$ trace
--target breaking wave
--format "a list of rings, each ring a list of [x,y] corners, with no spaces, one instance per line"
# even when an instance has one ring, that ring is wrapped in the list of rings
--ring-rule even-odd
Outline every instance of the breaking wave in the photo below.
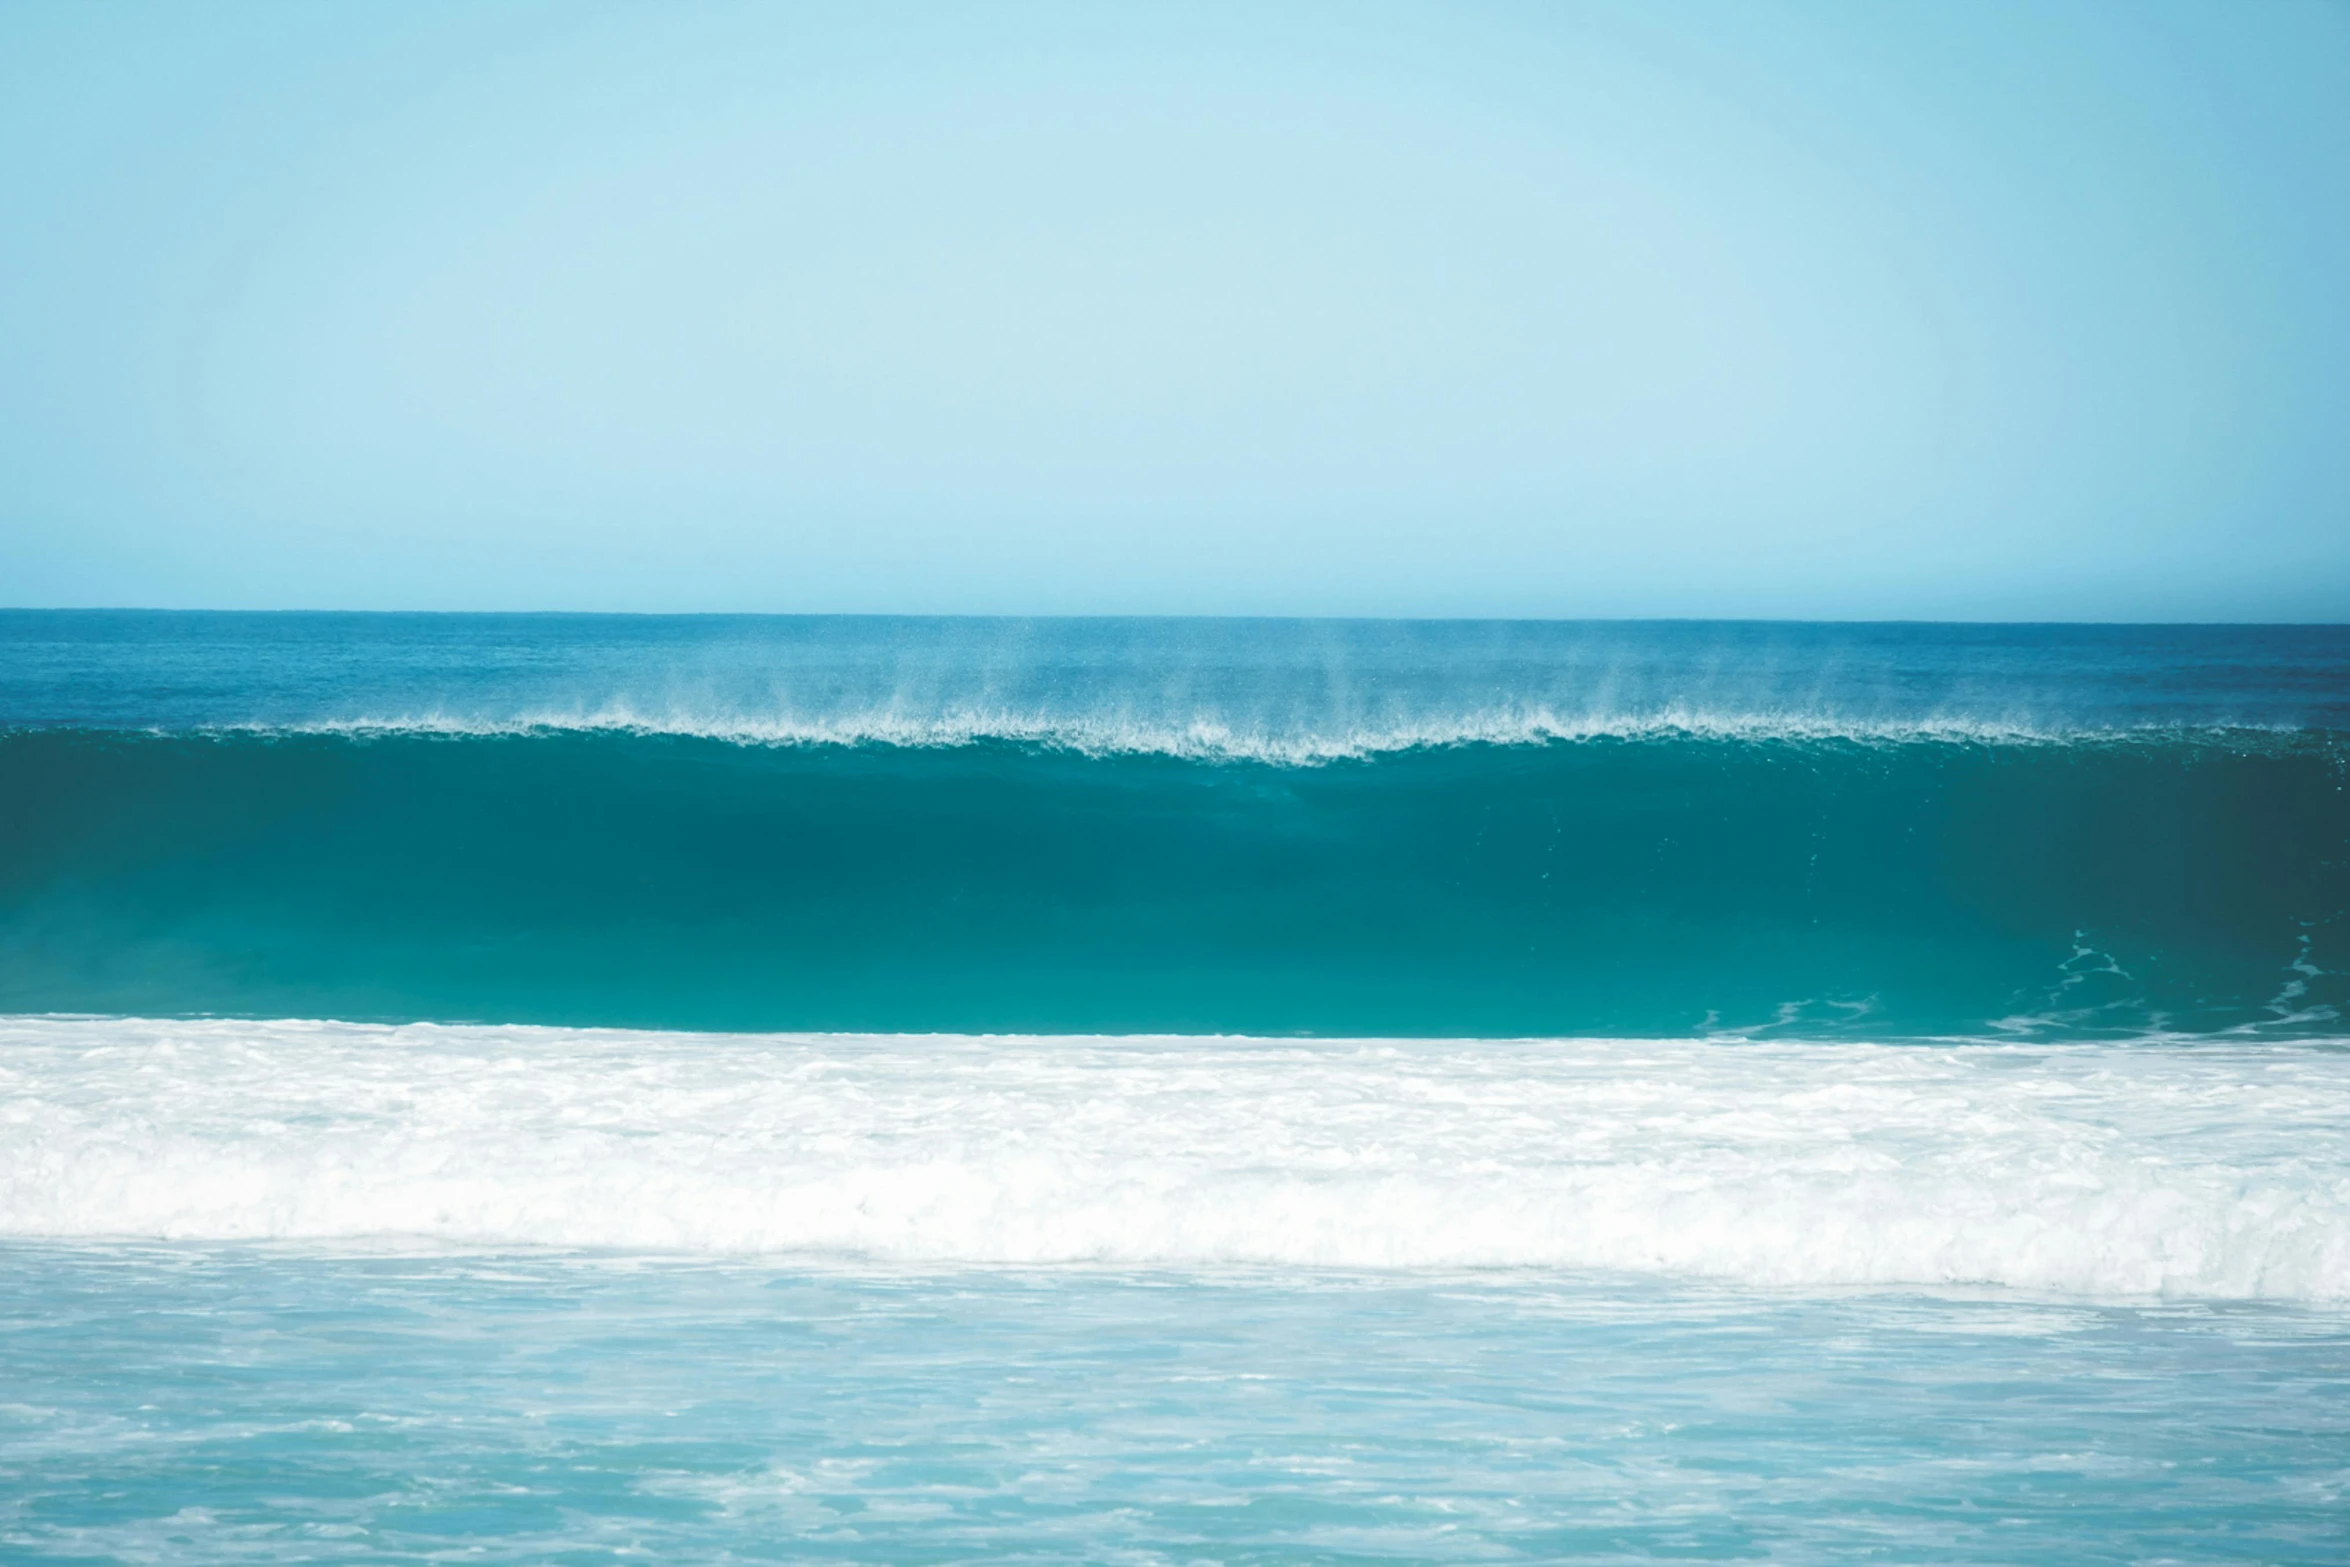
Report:
[[[0,1010],[594,1023],[661,1028],[1484,1035],[1777,1033],[1877,1037],[2327,1032],[2350,1005],[2350,756],[2332,733],[2170,733],[2031,744],[1656,732],[1517,745],[1434,744],[1321,759],[1317,765],[992,738],[949,744],[754,744],[623,728],[531,728],[517,733],[0,731]]]
[[[1501,708],[1327,731],[1250,728],[1213,720],[1143,721],[1117,716],[1072,716],[993,710],[910,712],[892,709],[805,718],[651,710],[616,703],[592,710],[534,711],[498,719],[442,713],[387,717],[367,716],[295,723],[208,725],[196,733],[485,738],[594,734],[687,738],[750,746],[883,746],[915,750],[1005,743],[1093,756],[1163,756],[1189,760],[1308,765],[1408,751],[1463,746],[1537,746],[1574,742],[1690,739],[1885,744],[1925,741],[1985,745],[2111,744],[2160,739],[2242,747],[2301,733],[2296,725],[2148,725],[2083,728],[1967,716],[1861,719],[1800,713],[1713,712],[1676,707],[1641,713],[1583,713]]]

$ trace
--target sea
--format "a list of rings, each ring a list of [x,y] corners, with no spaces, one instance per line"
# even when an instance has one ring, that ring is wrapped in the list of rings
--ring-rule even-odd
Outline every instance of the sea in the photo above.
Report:
[[[2350,1560],[2350,627],[0,612],[0,1562],[1209,1562],[2340,1563]]]

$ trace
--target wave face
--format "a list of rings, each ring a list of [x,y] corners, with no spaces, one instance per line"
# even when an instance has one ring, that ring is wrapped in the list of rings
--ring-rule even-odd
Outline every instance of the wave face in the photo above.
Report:
[[[2350,1001],[2350,637],[2337,629],[1622,627],[0,615],[0,1009],[508,1021],[687,1029],[1468,1035],[2329,1033]]]
[[[515,1028],[23,1019],[0,1027],[0,1232],[18,1236],[321,1241],[401,1234],[446,1243],[721,1253],[794,1253],[920,1265],[1084,1262],[1402,1268],[1515,1266],[1710,1277],[1752,1285],[1985,1284],[2052,1293],[2314,1300],[2350,1299],[2350,1054],[2289,1044],[1891,1046],[1680,1041],[1380,1042],[669,1036]]]

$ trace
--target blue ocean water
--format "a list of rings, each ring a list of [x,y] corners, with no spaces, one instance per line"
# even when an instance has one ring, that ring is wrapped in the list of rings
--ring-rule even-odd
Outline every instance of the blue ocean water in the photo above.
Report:
[[[678,1259],[340,1255],[229,1248],[32,1248],[0,1247],[11,1390],[0,1442],[0,1550],[13,1560],[218,1561],[1472,1562],[2339,1563],[2350,1430],[2350,1324],[2338,1314],[2239,1306],[2054,1304],[1886,1293],[1796,1296],[1517,1276],[970,1271],[909,1275]]]
[[[0,1558],[33,1561],[563,1560],[2329,1562],[2350,1552],[2350,628],[1659,625],[131,614],[0,612]]]
[[[1856,1031],[1873,1036],[2322,1029],[2350,998],[2350,635],[2342,628],[2074,628],[12,614],[0,626],[0,1006],[14,1010],[549,1022],[670,1028],[1492,1035]]]

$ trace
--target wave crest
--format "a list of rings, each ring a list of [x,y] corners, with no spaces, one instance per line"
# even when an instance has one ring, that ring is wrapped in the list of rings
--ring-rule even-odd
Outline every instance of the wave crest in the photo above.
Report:
[[[493,717],[436,712],[271,724],[206,725],[205,733],[333,735],[354,737],[510,738],[575,734],[686,738],[753,747],[875,747],[936,750],[1002,743],[1089,756],[1151,755],[1202,761],[1308,765],[1451,747],[1528,747],[1598,741],[1692,740],[1879,745],[1910,743],[2049,746],[2171,740],[2219,744],[2272,743],[2304,734],[2292,727],[2239,725],[2072,728],[1964,716],[1878,719],[1772,712],[1753,713],[1677,708],[1630,714],[1590,714],[1512,707],[1367,724],[1334,730],[1248,725],[1211,717],[1164,719],[1122,715],[1059,715],[977,707],[930,713],[890,709],[807,717],[654,711],[615,703],[593,709],[545,710]]]

